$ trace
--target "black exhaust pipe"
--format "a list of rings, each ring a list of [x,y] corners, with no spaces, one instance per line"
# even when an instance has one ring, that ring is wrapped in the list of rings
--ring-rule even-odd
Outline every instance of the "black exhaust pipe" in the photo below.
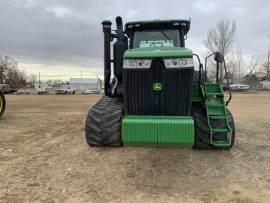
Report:
[[[111,45],[110,47],[111,39],[111,25],[112,25],[111,21],[106,20],[102,22],[102,23],[104,35],[104,91],[106,96],[111,96],[110,90],[111,88],[110,82],[111,74]]]
[[[116,37],[121,37],[123,34],[123,27],[122,18],[119,16],[117,16],[116,19],[117,33],[117,35],[120,35]]]
[[[117,29],[116,32],[117,41],[114,43],[113,47],[114,53],[113,52],[114,58],[114,73],[117,78],[119,83],[122,83],[123,64],[123,60],[124,52],[127,50],[128,46],[128,42],[127,38],[124,33],[123,28],[123,24],[122,19],[119,15],[117,18],[116,16],[116,25]]]

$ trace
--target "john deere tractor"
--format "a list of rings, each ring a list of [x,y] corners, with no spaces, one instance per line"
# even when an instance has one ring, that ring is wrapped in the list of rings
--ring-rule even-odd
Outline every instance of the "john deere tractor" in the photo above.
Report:
[[[0,92],[0,118],[2,116],[5,110],[5,104],[6,106],[5,99],[4,95]]]
[[[227,107],[232,95],[229,90],[229,98],[226,102],[222,86],[225,80],[228,84],[226,65],[223,55],[218,52],[212,54],[205,59],[205,65],[201,64],[200,57],[184,46],[190,26],[190,20],[161,20],[128,22],[123,28],[122,17],[116,17],[116,30],[111,29],[112,22],[106,20],[102,22],[104,37],[104,89],[105,95],[89,111],[86,121],[86,141],[91,146],[123,146],[178,147],[192,147],[196,149],[229,149],[233,146],[235,137],[235,129],[232,115]],[[216,64],[216,77],[214,82],[208,82],[207,71],[207,62],[211,58]],[[194,64],[198,64],[198,68],[194,68]],[[113,68],[113,77],[110,75]]]

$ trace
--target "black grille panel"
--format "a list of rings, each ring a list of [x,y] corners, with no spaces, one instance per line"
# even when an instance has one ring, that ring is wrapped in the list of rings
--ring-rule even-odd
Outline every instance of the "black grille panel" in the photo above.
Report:
[[[193,69],[166,69],[162,59],[155,59],[152,63],[150,69],[138,70],[140,69],[124,69],[123,79],[124,85],[124,89],[125,111],[126,115],[182,115],[180,116],[190,115],[191,111],[192,83],[193,73]],[[153,83],[155,83],[158,82],[162,84],[162,91],[153,91]]]

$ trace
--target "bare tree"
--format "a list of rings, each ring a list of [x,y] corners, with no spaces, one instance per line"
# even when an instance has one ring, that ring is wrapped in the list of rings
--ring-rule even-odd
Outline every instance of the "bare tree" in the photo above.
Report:
[[[11,87],[15,88],[19,88],[26,85],[25,74],[24,72],[20,72],[17,67],[17,63],[15,60],[8,56],[0,56],[0,83],[5,83],[10,85]]]
[[[231,52],[229,56],[227,61],[228,63],[228,67],[229,71],[233,74],[233,80],[236,81],[241,81],[244,75],[244,71],[245,61],[242,55],[242,51],[241,48],[237,47],[234,51]]]
[[[237,64],[236,69],[238,77],[237,75],[237,77],[239,81],[242,79],[244,72],[244,67],[243,67],[245,62],[243,57],[242,56],[242,52],[241,48],[238,47],[236,50],[236,56]]]
[[[246,67],[247,75],[246,74],[245,78],[250,85],[252,82],[256,82],[258,79],[255,73],[258,68],[259,64],[260,64],[259,62],[261,61],[261,57],[259,56],[252,55],[250,61],[246,63]]]
[[[8,56],[1,56],[0,54],[0,83],[5,83],[8,78],[7,79],[7,75],[9,71],[9,69],[17,69],[17,62],[15,60]]]
[[[267,61],[263,63],[263,67],[265,71],[266,76],[266,80],[270,80],[270,49],[268,49],[267,57]]]
[[[210,52],[214,52],[218,51],[222,53],[225,57],[231,50],[232,46],[235,39],[237,27],[236,26],[236,22],[234,21],[230,21],[226,18],[223,18],[219,21],[218,21],[216,25],[209,30],[206,40],[204,40],[204,43],[206,47]],[[220,75],[221,80],[223,77],[223,66],[221,66]]]
[[[250,63],[249,61],[249,65],[248,63],[247,66],[248,74],[251,75],[254,73],[259,63],[258,64],[259,59],[253,55],[251,57]]]
[[[28,84],[30,87],[34,87],[34,86],[37,82],[37,75],[31,73],[30,75],[26,75],[26,79]]]
[[[218,51],[222,53],[225,57],[231,49],[233,43],[235,39],[237,27],[236,29],[236,22],[234,21],[229,21],[226,17],[226,19],[223,18],[213,27],[209,30],[207,38],[204,42],[205,45],[208,50],[212,52]]]
[[[227,66],[228,70],[232,75],[232,81],[235,81],[237,78],[237,59],[236,59],[237,57],[235,53],[234,52],[230,55],[229,59],[225,60],[227,61]]]

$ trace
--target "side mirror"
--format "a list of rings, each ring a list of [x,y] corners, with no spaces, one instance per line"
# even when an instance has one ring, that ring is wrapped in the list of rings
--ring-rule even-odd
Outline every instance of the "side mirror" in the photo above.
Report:
[[[223,54],[219,52],[215,52],[214,59],[215,61],[219,63],[223,63],[224,61],[224,55]]]

